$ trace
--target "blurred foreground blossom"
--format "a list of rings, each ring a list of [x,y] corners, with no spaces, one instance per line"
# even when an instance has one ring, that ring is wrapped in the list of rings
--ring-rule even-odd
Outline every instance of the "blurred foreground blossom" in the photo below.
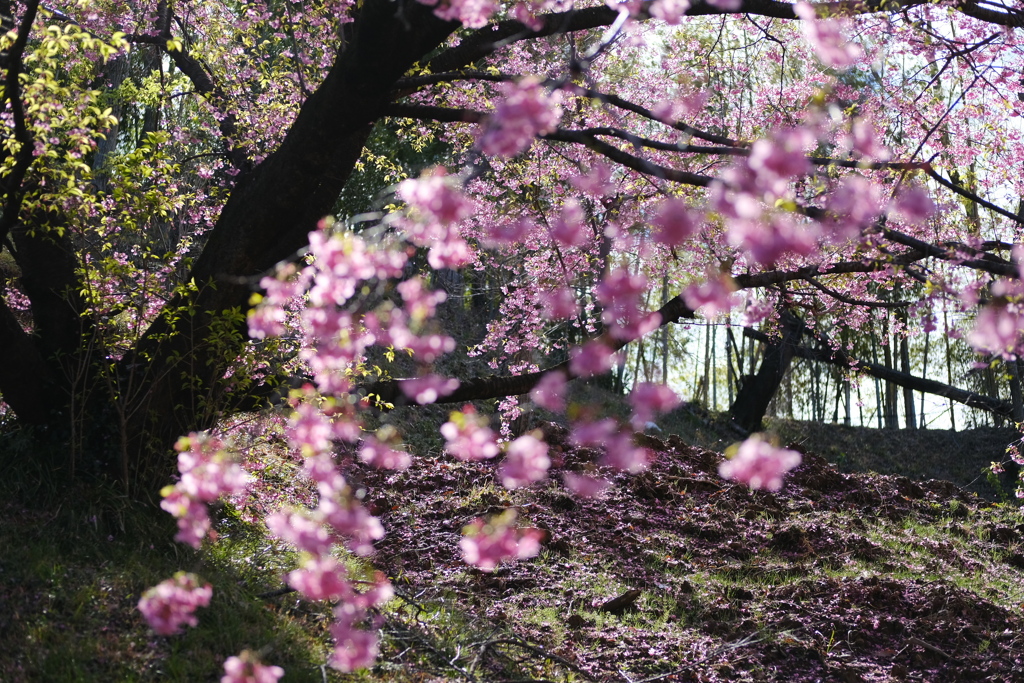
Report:
[[[225,674],[221,679],[221,683],[275,683],[283,676],[284,671],[281,667],[263,665],[255,654],[247,650],[236,656],[229,657],[224,663]]]
[[[460,543],[464,561],[486,572],[493,571],[501,561],[509,559],[524,559],[536,556],[540,550],[540,541],[544,534],[542,530],[534,528],[518,529],[515,525],[517,515],[514,509],[510,509],[486,522],[479,518],[463,529],[463,537]]]
[[[719,468],[719,473],[723,478],[745,484],[752,489],[767,489],[775,492],[782,487],[783,475],[800,464],[802,459],[798,452],[777,447],[766,441],[758,434],[741,443],[734,456],[722,463]]]
[[[183,625],[196,626],[198,621],[194,613],[198,608],[207,606],[212,596],[212,587],[208,584],[201,584],[198,577],[192,573],[179,572],[173,577],[144,592],[137,606],[147,622],[156,633],[162,635],[173,635],[179,633]]]

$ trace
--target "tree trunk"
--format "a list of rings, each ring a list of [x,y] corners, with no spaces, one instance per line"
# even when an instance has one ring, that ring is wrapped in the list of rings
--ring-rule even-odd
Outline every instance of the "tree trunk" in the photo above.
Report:
[[[800,341],[804,328],[802,321],[789,311],[783,311],[780,317],[781,339],[766,342],[766,348],[763,359],[757,373],[745,379],[730,410],[732,421],[746,431],[752,432],[761,429],[763,419],[768,406],[779,387],[791,362],[794,350]]]
[[[1024,422],[1024,396],[1022,396],[1021,381],[1021,376],[1022,364],[1020,359],[1007,362],[1010,373],[1010,383],[1012,410],[1012,418],[1015,423],[1019,423]]]
[[[909,375],[912,374],[910,361],[909,344],[906,327],[907,320],[905,311],[898,311],[897,315],[902,325],[903,330],[899,337],[899,347],[901,366],[901,371]],[[913,391],[911,388],[904,386],[903,391],[906,429],[917,429],[917,422]]]

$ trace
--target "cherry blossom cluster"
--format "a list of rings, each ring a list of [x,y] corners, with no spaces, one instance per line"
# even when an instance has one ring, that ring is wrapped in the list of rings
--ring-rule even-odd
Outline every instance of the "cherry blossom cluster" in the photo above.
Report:
[[[487,418],[477,414],[474,406],[466,404],[461,411],[455,411],[450,414],[450,420],[441,427],[440,431],[446,440],[446,450],[458,460],[467,461],[478,461],[492,458],[499,454],[499,450],[495,433],[489,427]]]
[[[544,534],[542,530],[534,528],[521,529],[516,527],[517,515],[515,509],[509,509],[487,521],[478,518],[463,529],[463,537],[460,542],[463,558],[466,563],[472,565],[485,572],[492,572],[501,562],[511,559],[526,559],[536,556],[540,550],[540,542]]]
[[[284,675],[284,671],[281,667],[263,665],[255,653],[245,650],[240,655],[229,657],[224,663],[225,674],[221,679],[221,683],[275,683]]]
[[[246,490],[250,477],[235,460],[231,452],[222,440],[211,435],[194,433],[178,440],[175,447],[178,452],[178,468],[181,476],[177,484],[163,488],[161,507],[177,518],[179,531],[174,539],[198,548],[211,529],[207,505],[223,496],[239,494]]]
[[[723,478],[744,484],[755,490],[763,488],[772,491],[777,491],[782,488],[784,474],[799,465],[803,459],[798,452],[775,446],[758,434],[743,441],[731,457],[722,463],[719,468],[719,473]]]
[[[794,4],[794,11],[801,20],[800,27],[805,38],[815,51],[818,57],[825,66],[842,69],[851,66],[864,56],[864,52],[859,44],[845,41],[842,32],[844,25],[840,19],[820,19],[815,8],[811,3],[801,1]]]
[[[548,93],[538,78],[526,77],[516,83],[504,84],[503,97],[488,121],[479,139],[480,149],[486,154],[496,156],[513,156],[528,148],[537,135],[543,135],[556,129],[562,114],[557,93]]]
[[[428,263],[435,269],[461,267],[471,260],[471,253],[467,244],[458,233],[456,225],[475,211],[475,204],[458,188],[458,179],[448,175],[444,167],[438,167],[424,173],[420,178],[403,181],[398,187],[398,196],[407,203],[407,217],[402,223],[410,241],[419,246],[429,248]]]
[[[1008,360],[1013,360],[1024,355],[1024,283],[1019,279],[999,279],[990,286],[992,301],[980,311],[975,321],[974,327],[968,337],[970,344],[978,351]]]
[[[443,20],[454,21],[459,21],[468,28],[480,28],[486,25],[491,17],[499,8],[499,3],[495,0],[417,0],[423,4],[431,7],[435,7],[434,14]]]
[[[172,635],[180,633],[184,625],[196,626],[198,622],[195,612],[198,608],[208,606],[212,596],[212,587],[208,584],[202,584],[197,576],[191,573],[179,572],[171,579],[167,579],[144,593],[138,603],[138,608],[152,629],[159,635]]]

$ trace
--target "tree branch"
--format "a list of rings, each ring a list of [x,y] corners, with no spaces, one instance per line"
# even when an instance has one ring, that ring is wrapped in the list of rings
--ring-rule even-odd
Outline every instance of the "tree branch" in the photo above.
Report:
[[[892,383],[902,387],[947,398],[971,407],[1008,417],[1012,416],[1012,407],[1009,402],[957,388],[937,381],[919,377],[877,364],[863,364],[849,356],[841,349],[830,351],[800,346],[794,349],[794,354],[805,359],[832,364],[847,369],[851,369]],[[744,336],[765,343],[770,343],[771,339],[767,334],[748,328],[744,328]],[[821,343],[821,339],[814,337]]]
[[[542,27],[535,32],[516,20],[501,21],[484,27],[467,36],[456,46],[436,56],[423,65],[431,73],[458,71],[488,56],[498,49],[515,42],[553,35],[592,29],[611,25],[618,18],[618,10],[602,5],[601,6],[540,16]],[[791,3],[774,0],[744,0],[737,11],[725,11],[709,4],[704,0],[696,0],[686,12],[686,16],[752,15],[791,20],[798,20]],[[823,14],[851,16],[904,9],[926,4],[926,0],[841,0],[834,2],[816,3],[815,7]],[[634,18],[638,20],[650,19],[649,9],[653,2],[646,0]]]

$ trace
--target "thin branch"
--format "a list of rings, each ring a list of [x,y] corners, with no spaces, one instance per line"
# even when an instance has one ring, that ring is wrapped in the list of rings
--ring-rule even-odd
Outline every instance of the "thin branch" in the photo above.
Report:
[[[890,241],[907,246],[928,256],[955,263],[962,266],[996,275],[1008,277],[1018,277],[1017,266],[1012,263],[1000,261],[983,259],[965,259],[945,248],[939,247],[901,232],[884,227],[879,227],[880,234]],[[970,249],[964,245],[964,249]]]
[[[576,143],[581,144],[592,150],[621,165],[647,175],[662,179],[698,187],[707,187],[713,182],[714,178],[700,174],[670,168],[647,161],[600,140],[595,136],[578,131],[565,131],[561,130],[541,136],[545,140]]]
[[[944,178],[932,168],[930,164],[924,167],[928,176],[932,178],[938,183],[963,197],[1010,219],[1019,224],[1024,225],[1024,218],[998,206],[982,198],[976,194]]]
[[[823,285],[814,277],[803,278],[817,289],[829,296],[839,301],[852,305],[876,308],[888,308],[893,309],[904,308],[911,305],[913,302],[906,301],[892,302],[870,301],[856,299],[842,294]]]

